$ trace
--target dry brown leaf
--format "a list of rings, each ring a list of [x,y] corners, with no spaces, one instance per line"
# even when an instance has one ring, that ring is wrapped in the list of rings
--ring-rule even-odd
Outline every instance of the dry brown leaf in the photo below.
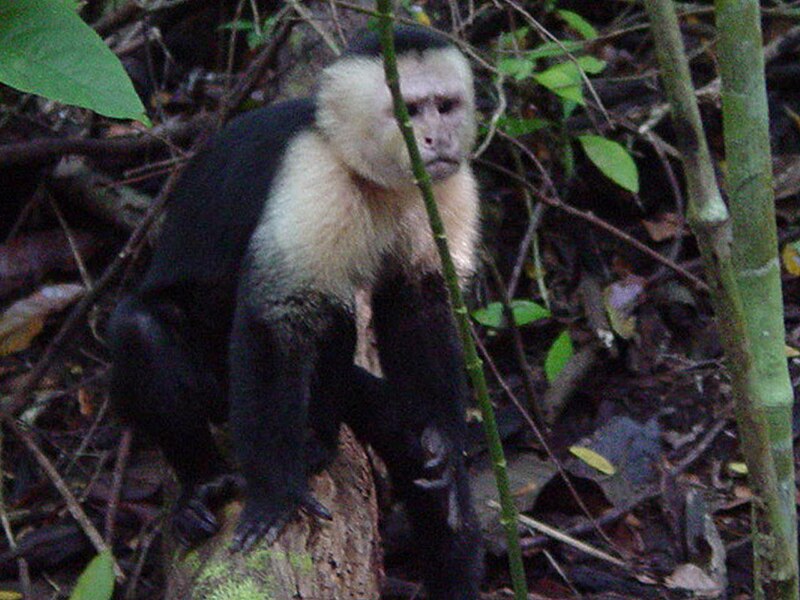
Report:
[[[669,239],[673,239],[683,234],[683,220],[681,216],[675,213],[663,213],[657,216],[655,220],[647,220],[643,219],[642,223],[653,241],[657,242],[661,242]]]
[[[31,342],[41,331],[48,316],[53,313],[62,310],[78,299],[86,291],[82,285],[74,284],[59,284],[44,287],[35,293],[14,303],[0,315],[0,356],[6,355],[23,350],[29,346]]]

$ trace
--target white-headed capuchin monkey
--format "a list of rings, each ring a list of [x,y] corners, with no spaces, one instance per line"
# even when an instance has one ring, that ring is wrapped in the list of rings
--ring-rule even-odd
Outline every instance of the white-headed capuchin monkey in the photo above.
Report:
[[[464,460],[466,383],[459,342],[426,213],[394,115],[376,34],[363,31],[343,56],[323,71],[316,96],[255,110],[236,119],[193,159],[176,190],[152,262],[139,288],[120,303],[110,322],[113,357],[112,395],[120,414],[159,445],[182,483],[183,493],[173,521],[178,536],[188,544],[213,534],[219,526],[211,509],[214,499],[227,495],[236,480],[215,446],[208,426],[229,417],[238,464],[246,484],[244,507],[232,546],[245,551],[262,537],[273,541],[299,508],[324,519],[332,516],[307,492],[307,475],[326,465],[335,451],[340,422],[346,422],[383,457],[410,516],[430,597],[445,600],[474,600],[478,594],[482,560],[480,536],[471,505]],[[475,137],[473,78],[467,60],[446,38],[429,30],[399,27],[396,34],[401,89],[434,190],[459,274],[466,279],[473,269],[478,223],[478,195],[468,159]],[[354,366],[354,291],[371,287],[375,331],[384,377],[379,379]]]

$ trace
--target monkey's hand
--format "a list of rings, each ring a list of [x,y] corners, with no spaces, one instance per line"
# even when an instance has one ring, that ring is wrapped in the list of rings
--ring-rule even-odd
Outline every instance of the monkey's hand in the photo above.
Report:
[[[177,504],[172,522],[174,534],[179,543],[187,547],[191,547],[212,536],[219,530],[219,524],[213,511],[215,507],[241,493],[244,488],[244,480],[240,475],[229,473],[223,473],[210,480],[184,490]]]
[[[458,458],[449,440],[436,428],[429,426],[424,429],[420,439],[420,443],[424,456],[423,468],[425,473],[424,477],[416,479],[414,483],[420,488],[442,496],[447,517],[447,524],[454,531],[460,529],[462,524],[462,517],[458,502],[458,493],[456,481],[456,466],[455,462]]]
[[[326,520],[332,520],[332,516],[326,507],[316,500],[307,490],[299,494],[298,500],[284,502],[276,507],[273,502],[249,498],[246,503],[235,532],[231,546],[231,550],[235,552],[250,550],[262,537],[267,545],[271,545],[278,537],[286,525],[293,517],[298,509],[318,518]]]

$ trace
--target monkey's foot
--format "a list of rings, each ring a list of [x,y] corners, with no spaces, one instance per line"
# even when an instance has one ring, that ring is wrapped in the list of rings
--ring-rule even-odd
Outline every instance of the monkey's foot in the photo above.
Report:
[[[219,524],[213,510],[222,503],[241,493],[244,488],[244,481],[240,475],[231,473],[223,473],[210,480],[186,489],[178,501],[172,521],[173,532],[179,543],[186,547],[191,547],[214,535],[219,529]]]
[[[429,426],[423,431],[420,441],[425,458],[423,466],[426,476],[414,480],[415,485],[424,490],[443,494],[448,526],[454,531],[460,529],[462,524],[462,517],[458,502],[457,487],[455,479],[456,469],[452,446],[448,440],[434,426]]]
[[[319,502],[308,492],[304,492],[295,505],[290,505],[285,508],[276,510],[262,502],[255,502],[251,499],[247,501],[234,534],[230,549],[235,552],[249,550],[262,538],[268,546],[274,543],[287,524],[294,516],[298,508],[315,517],[326,520],[332,520],[332,516],[326,507]]]

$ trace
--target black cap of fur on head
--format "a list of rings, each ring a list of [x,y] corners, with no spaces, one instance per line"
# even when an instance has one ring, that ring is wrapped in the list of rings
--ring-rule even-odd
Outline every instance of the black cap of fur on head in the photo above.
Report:
[[[411,51],[420,51],[453,47],[453,43],[446,37],[433,29],[414,26],[395,26],[395,46],[397,54],[401,55]],[[382,51],[379,36],[376,32],[366,29],[362,29],[356,34],[345,52],[345,56],[362,56],[374,58],[382,56]]]

